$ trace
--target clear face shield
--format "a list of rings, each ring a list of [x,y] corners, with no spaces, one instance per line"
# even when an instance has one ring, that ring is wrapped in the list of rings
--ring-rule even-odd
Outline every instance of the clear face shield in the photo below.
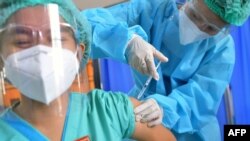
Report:
[[[219,22],[218,18],[215,20],[212,18],[207,18],[208,14],[206,17],[203,13],[205,12],[200,7],[197,0],[193,0],[186,3],[181,7],[179,16],[180,18],[180,39],[181,43],[186,44],[212,37],[212,36],[216,36],[216,41],[220,41],[223,38],[229,34],[230,25],[221,22]]]
[[[24,8],[18,11],[8,18],[4,27],[0,29],[0,43],[1,47],[0,53],[2,61],[1,66],[1,87],[0,106],[5,107],[14,106],[19,113],[26,113],[32,116],[32,112],[46,109],[49,112],[55,115],[63,115],[67,112],[68,97],[71,92],[74,91],[82,93],[84,90],[85,81],[80,73],[79,68],[82,51],[80,45],[78,45],[75,34],[76,30],[72,27],[77,27],[76,25],[68,24],[59,14],[59,8],[57,4],[47,4]],[[18,105],[15,101],[20,101]]]

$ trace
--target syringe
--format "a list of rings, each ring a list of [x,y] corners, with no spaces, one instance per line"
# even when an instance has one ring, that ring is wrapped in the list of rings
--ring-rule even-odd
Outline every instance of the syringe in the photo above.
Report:
[[[137,97],[137,99],[140,99],[143,95],[148,86],[151,81],[153,77],[151,76],[149,76],[149,77],[140,91]],[[156,67],[156,71],[158,69],[161,63],[161,61],[159,61]]]

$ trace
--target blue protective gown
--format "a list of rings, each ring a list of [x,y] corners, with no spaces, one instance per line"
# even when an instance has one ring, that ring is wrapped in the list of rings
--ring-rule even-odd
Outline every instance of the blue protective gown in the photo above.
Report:
[[[145,95],[145,98],[154,98],[164,110],[164,115],[163,122],[164,126],[171,129],[174,133],[179,141],[217,141],[221,140],[220,132],[216,115],[219,106],[226,87],[230,80],[235,60],[234,43],[232,37],[229,35],[222,39],[217,35],[208,39],[192,43],[184,46],[179,43],[179,35],[178,10],[175,1],[171,0],[130,0],[132,1],[108,8],[108,10],[102,9],[95,9],[84,11],[84,13],[92,23],[94,36],[100,33],[106,33],[104,35],[100,34],[97,41],[95,37],[93,39],[93,51],[96,57],[103,57],[103,54],[108,54],[110,48],[110,44],[116,45],[120,42],[126,42],[128,38],[121,38],[118,36],[112,38],[110,43],[102,44],[104,40],[114,34],[125,35],[129,34],[123,30],[106,30],[111,28],[113,24],[122,23],[126,23],[130,26],[140,25],[144,30],[148,37],[148,41],[165,55],[169,58],[169,62],[161,65],[158,71],[160,76],[160,81],[152,81]],[[134,76],[136,85],[132,94],[135,97],[138,91],[144,83],[147,77],[134,71]],[[111,57],[124,61],[124,55],[114,53],[110,51]],[[124,50],[127,47],[122,44],[119,46],[113,46],[113,48]],[[101,23],[96,23],[94,15],[100,18],[104,18]],[[102,16],[106,12],[110,12],[114,16]],[[110,28],[101,28],[106,26]]]
[[[84,94],[71,94],[67,114],[64,125],[64,128],[61,141],[73,141],[85,136],[89,136],[91,141],[119,141],[125,138],[131,137],[135,129],[135,119],[133,111],[133,105],[128,97],[119,93],[106,92],[99,90],[93,90],[86,95]],[[29,123],[20,117],[11,110],[13,109],[7,109],[0,117],[0,141],[48,141],[49,139],[40,132]]]

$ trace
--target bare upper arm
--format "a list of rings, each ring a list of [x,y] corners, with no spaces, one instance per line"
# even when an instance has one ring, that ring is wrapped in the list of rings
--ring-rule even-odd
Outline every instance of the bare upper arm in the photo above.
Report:
[[[151,128],[150,129],[147,125],[147,123],[136,122],[135,129],[134,134],[133,132],[132,138],[141,141],[176,141],[175,137],[174,136],[171,132],[171,131],[166,128],[162,125],[158,125]],[[140,105],[141,103],[137,100],[133,98],[130,98],[130,99],[134,106],[134,108]]]

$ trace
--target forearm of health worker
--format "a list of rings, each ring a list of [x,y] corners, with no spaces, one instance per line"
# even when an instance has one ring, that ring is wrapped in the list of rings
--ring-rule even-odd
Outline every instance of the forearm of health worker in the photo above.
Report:
[[[135,34],[139,36],[144,40],[147,41],[147,35],[141,27],[137,25],[130,27],[128,27],[127,23],[116,20],[110,12],[103,8],[92,8],[94,9],[83,10],[81,14],[85,15],[90,23],[91,23],[92,29],[92,34],[91,58],[95,59],[98,58],[110,58],[121,61],[122,62],[127,63],[127,61],[125,57],[125,52],[127,48],[128,43],[132,38]]]
[[[215,141],[220,140],[220,131],[218,126],[218,122],[216,118],[217,111],[221,102],[226,86],[229,84],[233,68],[235,59],[234,52],[233,41],[231,37],[227,37],[223,42],[218,43],[215,47],[211,47],[204,59],[200,67],[191,79],[187,80],[187,83],[178,87],[174,88],[171,93],[167,96],[163,94],[154,94],[146,97],[155,99],[162,108],[164,112],[163,121],[164,126],[174,131],[178,134],[177,139],[182,135],[187,134],[191,134],[196,135],[203,140],[211,140]]]
[[[154,79],[158,80],[159,78],[157,71],[156,71],[154,59],[158,59],[159,61],[166,62],[168,61],[168,58],[166,57],[160,52],[147,42],[147,35],[141,27],[135,24],[133,27],[127,27],[127,23],[116,20],[113,16],[108,10],[101,8],[95,8],[97,9],[92,9],[84,11],[83,14],[87,17],[90,22],[92,26],[93,40],[92,45],[92,49],[91,58],[110,58],[121,61],[130,65],[138,71],[144,74],[148,75],[153,76]]]
[[[160,50],[161,43],[156,41],[157,38],[161,38],[161,36],[164,32],[166,28],[165,23],[172,19],[175,9],[176,11],[175,0],[130,0],[130,1],[115,5],[106,9],[110,12],[117,21],[126,22],[129,26],[140,25],[146,33],[148,37],[148,42],[150,43],[143,42],[138,38],[133,39],[130,43],[126,51],[126,57],[130,65],[134,68],[141,73],[149,76],[153,76],[154,79],[157,80],[159,79],[159,75],[155,68],[155,64],[154,60],[156,60],[164,62],[168,62],[167,56],[164,56],[161,52],[157,51]],[[154,28],[161,28],[160,32],[156,32]],[[157,24],[162,24],[160,25]],[[167,40],[169,39],[164,39]]]

